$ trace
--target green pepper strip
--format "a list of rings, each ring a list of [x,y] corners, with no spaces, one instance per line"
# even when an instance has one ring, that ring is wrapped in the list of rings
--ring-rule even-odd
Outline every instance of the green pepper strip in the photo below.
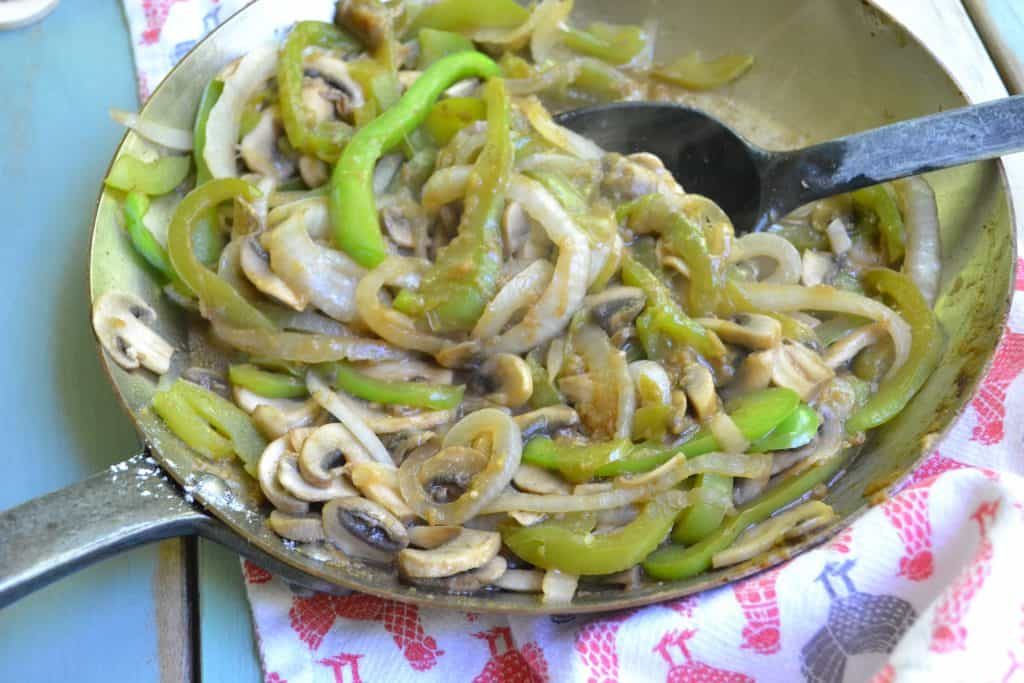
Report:
[[[721,525],[728,511],[728,506],[722,502],[730,500],[733,489],[733,477],[706,473],[696,476],[691,494],[694,499],[692,504],[681,512],[672,531],[672,540],[677,543],[693,544],[706,537]]]
[[[627,440],[618,440],[581,445],[556,443],[547,437],[536,437],[526,444],[522,457],[523,462],[558,471],[571,483],[583,483],[597,477],[612,477],[629,473],[640,473],[652,470],[678,454],[694,457],[718,450],[718,441],[708,428],[702,428],[686,443],[668,447],[655,443],[633,444]],[[788,388],[770,388],[742,397],[727,407],[728,413],[746,439],[755,443],[777,430],[800,407],[799,396]]]
[[[647,40],[644,30],[640,26],[626,25],[619,26],[598,22],[590,25],[587,30],[571,28],[563,29],[562,36],[564,44],[573,51],[594,57],[615,65],[623,65],[633,60],[646,46]]]
[[[237,364],[229,366],[228,377],[233,385],[247,389],[261,396],[272,398],[297,398],[306,396],[308,393],[304,379],[293,375],[271,372],[250,364]]]
[[[191,159],[186,156],[165,156],[148,163],[124,153],[114,163],[104,183],[108,187],[124,191],[138,191],[150,196],[164,195],[172,191],[182,183],[188,175],[191,165]]]
[[[295,25],[285,43],[279,60],[277,73],[281,114],[288,140],[293,148],[314,155],[327,162],[333,162],[338,159],[342,147],[352,134],[352,128],[342,121],[330,120],[315,122],[312,114],[306,107],[301,96],[304,78],[303,55],[308,47],[356,49],[357,45],[347,34],[332,24],[315,21],[303,21]]]
[[[755,61],[752,55],[727,55],[711,61],[700,61],[696,53],[692,53],[681,58],[667,66],[651,71],[650,75],[656,79],[669,82],[693,90],[707,90],[727,84],[737,79],[749,70]]]
[[[544,522],[526,527],[507,522],[499,526],[504,543],[519,557],[536,566],[550,570],[557,570],[575,575],[593,575],[610,574],[627,569],[641,562],[666,538],[679,509],[669,503],[665,495],[648,502],[635,520],[624,526],[607,533],[594,534],[570,528],[558,521]]]
[[[230,284],[200,262],[193,250],[192,243],[193,235],[201,220],[221,202],[238,197],[251,201],[261,196],[259,190],[243,180],[234,178],[212,180],[190,192],[176,207],[168,232],[168,252],[171,264],[182,280],[199,298],[207,309],[209,317],[215,317],[232,327],[253,329],[274,330],[275,326],[268,318],[251,304]]]
[[[132,191],[125,197],[123,208],[126,231],[134,248],[152,268],[160,274],[165,281],[173,281],[177,277],[167,258],[166,251],[160,243],[145,226],[143,220],[149,208],[150,204],[148,197],[140,192]]]
[[[419,52],[417,65],[419,69],[423,70],[442,58],[451,54],[475,50],[473,42],[464,36],[457,33],[429,28],[423,28],[418,32]]]
[[[619,208],[616,213],[620,220],[625,218],[629,227],[639,233],[658,233],[667,248],[685,261],[690,270],[688,294],[688,313],[697,317],[709,315],[717,306],[720,291],[724,288],[724,272],[719,268],[715,268],[703,230],[674,208],[664,195],[656,193],[647,195]]]
[[[845,461],[845,455],[841,453],[797,475],[789,477],[756,499],[742,506],[712,533],[695,544],[684,548],[677,545],[667,546],[652,553],[643,563],[643,568],[650,577],[660,580],[678,580],[693,577],[711,568],[713,555],[729,547],[744,530],[750,526],[764,521],[779,509],[797,500],[819,485],[828,481],[839,469]]]
[[[752,443],[749,450],[753,452],[765,452],[797,448],[808,444],[816,435],[821,423],[820,415],[808,405],[802,403],[771,432],[766,436]]]
[[[486,106],[482,99],[471,97],[460,97],[441,100],[434,105],[424,122],[424,127],[438,145],[447,145],[458,132],[473,122],[486,119]]]
[[[210,112],[219,99],[224,87],[223,81],[215,79],[209,82],[201,97],[193,128],[193,158],[196,168],[196,187],[200,186],[212,178],[204,157],[206,142],[206,130]],[[226,243],[225,235],[218,227],[217,211],[212,209],[197,227],[193,235],[193,249],[200,261],[209,267],[215,266]]]
[[[152,404],[155,411],[175,434],[193,448],[208,457],[223,458],[235,453],[242,461],[247,471],[254,477],[257,463],[267,443],[256,430],[246,413],[226,399],[193,383],[179,379],[169,388],[154,395]]]
[[[850,195],[856,209],[873,213],[878,219],[877,226],[883,238],[887,257],[890,264],[898,264],[903,258],[905,251],[905,229],[903,220],[896,203],[889,193],[884,185],[877,185],[855,191]]]
[[[425,27],[451,32],[466,33],[485,28],[513,28],[522,24],[529,18],[530,12],[513,0],[488,0],[484,2],[477,0],[441,0],[424,8],[413,20],[409,32],[415,32]]]
[[[387,251],[380,227],[372,185],[373,173],[378,159],[420,125],[441,93],[457,81],[472,77],[485,78],[498,75],[501,71],[489,57],[477,52],[464,52],[445,57],[427,69],[407,91],[396,105],[360,129],[345,147],[334,169],[330,183],[329,204],[335,242],[363,267],[373,268],[386,258]]]
[[[939,324],[935,315],[913,282],[906,275],[887,269],[879,268],[868,271],[863,277],[865,285],[890,298],[911,328],[911,346],[907,361],[894,373],[883,380],[877,391],[864,406],[855,412],[847,421],[846,428],[848,433],[865,431],[887,422],[900,412],[923,385],[938,363],[943,345]]]
[[[644,320],[638,323],[638,334],[642,324],[645,334],[641,339],[663,332],[674,341],[691,347],[705,357],[714,358],[721,356],[726,352],[724,346],[717,336],[689,317],[684,313],[667,288],[655,275],[630,254],[625,253],[622,260],[622,277],[624,284],[643,289],[647,297],[647,305],[643,314]]]
[[[460,404],[464,393],[464,385],[446,385],[421,382],[390,381],[377,379],[360,372],[351,365],[340,361],[329,365],[333,375],[333,384],[353,396],[377,403],[394,404],[437,410],[453,409]]]
[[[441,250],[434,264],[424,276],[419,290],[428,322],[434,331],[444,333],[471,329],[497,291],[502,261],[501,221],[507,188],[511,179],[515,154],[511,137],[510,106],[503,79],[491,78],[484,87],[483,95],[487,108],[488,125],[485,145],[470,174],[464,201],[464,209],[457,236]]]

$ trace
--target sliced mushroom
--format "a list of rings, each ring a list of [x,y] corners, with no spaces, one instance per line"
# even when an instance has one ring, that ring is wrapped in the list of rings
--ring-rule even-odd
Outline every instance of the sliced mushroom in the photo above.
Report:
[[[657,361],[642,360],[629,363],[629,372],[634,384],[638,396],[642,405],[655,404],[670,405],[672,398],[672,391],[671,382],[667,372]]]
[[[767,388],[771,382],[774,366],[775,350],[768,350],[749,354],[742,362],[738,371],[729,387],[730,393],[737,395]]]
[[[827,350],[823,358],[824,364],[834,369],[850,361],[863,349],[876,343],[887,335],[887,329],[883,323],[874,323],[858,328],[832,344]]]
[[[293,289],[271,270],[270,257],[260,244],[255,235],[250,235],[243,239],[240,255],[241,267],[247,278],[259,291],[276,300],[298,311],[304,311],[309,302],[306,297]]]
[[[265,176],[279,180],[283,180],[291,176],[295,170],[295,166],[292,160],[281,154],[277,142],[280,133],[272,107],[263,111],[258,124],[241,141],[239,148],[241,157],[250,170]]]
[[[325,538],[321,514],[309,513],[298,515],[287,514],[274,509],[270,514],[268,522],[271,529],[278,535],[289,540],[303,543],[321,541]]]
[[[417,585],[438,589],[450,594],[459,594],[474,593],[490,586],[500,579],[507,572],[508,564],[506,559],[500,555],[495,557],[481,567],[440,579],[416,579],[412,581]]]
[[[298,165],[299,174],[304,183],[310,188],[316,188],[325,184],[329,178],[329,168],[326,163],[314,156],[304,155],[299,158]]]
[[[806,286],[814,286],[829,282],[835,274],[835,264],[831,256],[827,254],[808,249],[803,252],[801,281]]]
[[[254,409],[251,415],[254,424],[263,435],[270,439],[275,439],[285,435],[293,429],[314,425],[323,415],[322,409],[314,400],[310,399],[285,408],[278,404],[263,403]]]
[[[268,445],[261,456],[257,468],[257,475],[261,490],[267,499],[278,509],[288,514],[297,515],[306,514],[309,510],[309,504],[288,493],[281,485],[277,476],[280,462],[286,453],[286,441],[283,437],[274,440]]]
[[[384,508],[368,500],[356,497],[346,497],[333,500],[324,505],[322,512],[324,529],[328,542],[346,554],[378,561],[388,561],[409,545],[409,538],[404,525]]]
[[[567,604],[571,602],[578,585],[579,577],[575,575],[566,574],[556,570],[550,570],[545,573],[542,583],[542,602],[546,604]]]
[[[756,350],[763,350],[773,348],[780,343],[782,336],[782,327],[779,321],[766,315],[749,313],[742,313],[735,316],[733,321],[717,318],[700,318],[697,322],[714,332],[725,342]]]
[[[279,461],[277,476],[280,484],[286,491],[298,499],[310,502],[323,502],[346,496],[358,496],[358,491],[341,476],[336,477],[326,486],[315,485],[306,480],[300,472],[296,455],[287,452]]]
[[[354,486],[362,496],[382,506],[405,523],[412,522],[416,517],[415,513],[406,503],[401,494],[398,479],[398,471],[396,467],[376,462],[354,462],[346,465],[345,471]]]
[[[402,550],[398,555],[398,566],[403,575],[415,578],[433,578],[444,577],[481,567],[497,556],[501,546],[501,535],[495,532],[463,528],[458,535],[446,543],[429,550],[409,549]]]
[[[643,291],[635,287],[620,286],[609,288],[597,294],[588,296],[584,300],[584,308],[589,311],[592,318],[608,335],[613,335],[621,329],[632,324],[642,311],[646,303],[646,297]]]
[[[490,401],[513,408],[523,405],[533,393],[533,383],[531,370],[525,361],[517,355],[509,353],[500,353],[492,356],[484,363],[480,370],[484,380],[493,386],[493,390],[487,397]]]
[[[399,435],[393,440],[389,440],[388,445],[388,450],[392,457],[396,466],[400,465],[411,452],[438,437],[433,431],[417,431],[404,435]]]
[[[287,434],[288,442],[290,449],[293,453],[300,453],[303,445],[308,436],[313,433],[316,429],[315,427],[300,427],[290,430]]]
[[[608,389],[600,387],[589,373],[582,373],[561,377],[557,382],[559,391],[563,394],[568,401],[576,405],[585,405],[592,400],[598,391]]]
[[[353,437],[350,431],[341,423],[330,423],[320,427],[305,439],[298,462],[300,471],[305,479],[314,484],[326,486],[333,480],[343,475],[343,468],[346,463],[369,462],[373,460],[363,445]]]
[[[812,397],[821,384],[835,375],[834,371],[827,365],[817,353],[800,344],[787,342],[775,351],[772,380],[777,386],[789,388],[797,392],[804,401]]]
[[[233,385],[231,389],[231,394],[235,403],[247,413],[252,414],[255,410],[261,406],[270,406],[282,411],[292,411],[302,406],[306,402],[300,399],[267,398],[241,386]]]
[[[508,569],[501,577],[494,581],[495,586],[510,592],[537,593],[541,593],[544,576],[544,572],[539,570],[519,569]]]
[[[530,234],[531,229],[530,220],[519,202],[509,202],[505,208],[502,223],[502,234],[506,258],[518,253],[525,244]]]
[[[714,384],[713,378],[709,370],[703,366],[695,364],[687,368],[682,379],[682,384],[690,404],[693,408],[698,418],[703,421],[719,410],[719,403]]]
[[[408,528],[407,532],[410,540],[410,545],[422,549],[434,549],[452,540],[461,532],[462,528],[457,526],[416,526]]]
[[[326,53],[318,53],[306,60],[305,78],[302,94],[304,103],[313,111],[317,121],[324,120],[330,117],[333,109],[342,120],[351,121],[354,112],[364,106],[366,101],[362,88],[351,76],[346,62]]]
[[[576,426],[581,422],[578,413],[569,406],[561,405],[555,405],[520,414],[512,418],[520,429],[523,439],[525,440],[539,433],[550,433],[566,427]]]
[[[545,520],[549,516],[545,513],[523,511],[508,511],[507,516],[522,526],[532,526]]]
[[[522,463],[513,478],[513,482],[517,488],[523,491],[540,494],[570,494],[571,486],[563,479],[557,475],[545,469],[530,464]]]
[[[106,293],[95,303],[93,313],[93,326],[97,336],[104,348],[118,365],[129,370],[142,366],[159,375],[164,374],[169,370],[174,348],[150,327],[157,319],[155,311],[144,301],[135,295],[124,292],[111,291]]]

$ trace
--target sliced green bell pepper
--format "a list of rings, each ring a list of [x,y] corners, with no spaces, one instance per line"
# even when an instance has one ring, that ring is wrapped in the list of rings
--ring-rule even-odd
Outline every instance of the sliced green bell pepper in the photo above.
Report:
[[[461,403],[464,392],[464,385],[449,385],[420,382],[392,381],[377,379],[364,374],[348,363],[339,361],[328,365],[332,376],[331,384],[358,398],[377,403],[402,405],[437,410],[454,409]]]
[[[522,24],[529,18],[530,12],[514,0],[488,0],[484,2],[477,0],[441,0],[424,8],[414,19],[409,28],[409,33],[414,33],[423,28],[431,28],[444,31],[462,33],[471,33],[480,29],[496,29],[513,28]]]
[[[652,77],[692,90],[705,90],[719,87],[738,79],[752,67],[755,59],[750,55],[727,55],[711,61],[701,61],[696,53],[691,53],[664,67],[650,71]]]
[[[438,145],[447,145],[458,132],[473,122],[486,119],[486,105],[482,99],[473,97],[446,98],[438,102],[433,106],[424,123],[424,127]]]
[[[562,35],[563,43],[573,51],[600,59],[614,65],[624,65],[633,60],[647,45],[648,40],[645,32],[640,26],[630,25],[615,25],[601,22],[591,23],[587,30],[571,28],[563,29]]]
[[[191,167],[191,159],[186,156],[163,156],[149,163],[127,154],[123,154],[114,163],[109,174],[104,182],[107,187],[127,192],[138,191],[150,196],[160,196],[172,191],[184,182]]]
[[[272,398],[299,398],[307,395],[308,391],[304,379],[290,374],[277,373],[262,369],[252,364],[237,364],[229,366],[228,377],[233,385],[247,389],[261,396]]]
[[[124,201],[123,208],[125,227],[134,248],[143,258],[161,277],[164,281],[173,281],[178,277],[169,263],[164,247],[160,243],[145,226],[143,220],[149,208],[150,202],[147,196],[137,191],[132,191],[127,194]]]
[[[809,443],[814,439],[821,424],[821,417],[816,411],[806,404],[801,403],[798,407],[773,430],[766,436],[752,442],[749,451],[754,452],[766,452],[798,448]]]
[[[206,143],[206,130],[210,112],[223,92],[224,82],[218,79],[213,79],[207,85],[201,97],[193,128],[193,158],[196,168],[196,186],[201,185],[213,178],[204,158]],[[209,214],[197,227],[193,235],[193,249],[200,261],[209,268],[215,266],[226,243],[226,237],[218,226],[217,210],[211,210]]]
[[[668,496],[661,496],[648,502],[638,516],[632,522],[610,532],[595,534],[570,528],[558,521],[544,522],[526,527],[508,521],[498,527],[505,545],[519,557],[540,568],[560,571],[575,575],[594,575],[609,574],[625,570],[644,560],[667,536],[679,509],[668,501]]]
[[[419,30],[418,37],[419,44],[418,69],[424,70],[443,57],[460,52],[471,51],[475,49],[472,41],[460,34],[426,27]]]
[[[545,368],[541,365],[533,351],[526,355],[526,362],[531,372],[533,384],[533,391],[529,399],[530,408],[537,409],[565,403],[564,399],[552,381]]]
[[[888,262],[894,266],[902,260],[905,253],[905,228],[903,220],[896,202],[887,190],[885,185],[875,185],[851,193],[854,209],[861,213],[868,213],[876,217],[878,228],[882,238]]]
[[[680,513],[672,530],[672,540],[677,543],[692,544],[701,540],[720,526],[728,511],[728,504],[731,498],[734,482],[733,477],[708,473],[696,475],[691,494],[693,503]]]
[[[424,276],[419,291],[428,323],[434,331],[444,333],[471,329],[497,291],[502,259],[501,219],[505,204],[505,196],[512,174],[514,155],[510,126],[510,106],[503,79],[492,78],[485,84],[483,93],[487,108],[488,129],[485,145],[470,174],[464,202],[464,209],[457,236],[441,250],[434,264]]]
[[[942,353],[943,342],[938,320],[914,283],[905,275],[889,269],[879,268],[867,271],[862,278],[866,286],[891,299],[911,328],[911,347],[907,361],[894,373],[882,380],[877,391],[864,406],[853,413],[846,424],[847,433],[854,433],[871,429],[890,420],[902,411],[928,378],[936,366]]]

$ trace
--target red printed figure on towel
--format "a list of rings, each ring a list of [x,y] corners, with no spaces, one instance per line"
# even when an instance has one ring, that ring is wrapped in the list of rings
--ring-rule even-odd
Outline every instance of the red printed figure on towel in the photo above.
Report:
[[[755,683],[755,679],[744,674],[715,668],[701,662],[694,661],[685,642],[696,634],[695,629],[684,629],[669,632],[664,635],[654,649],[670,666],[666,679],[666,683]]]
[[[632,611],[627,611],[606,619],[598,619],[587,624],[576,634],[575,648],[589,672],[586,683],[616,683],[619,679],[619,665],[616,640],[617,632],[624,621],[635,613]]]
[[[432,669],[443,652],[438,647],[434,638],[425,633],[419,615],[418,607],[364,594],[354,594],[339,596],[317,594],[310,597],[295,597],[289,614],[291,625],[301,640],[313,650],[318,648],[337,618],[381,622],[413,670],[422,671]]]
[[[956,579],[941,599],[934,617],[930,649],[934,652],[947,652],[964,649],[967,633],[962,621],[973,598],[982,587],[991,570],[991,562],[993,554],[993,545],[988,535],[989,525],[998,513],[999,501],[992,501],[981,504],[970,517],[979,524],[980,544],[972,563]]]
[[[781,568],[777,568],[734,585],[733,589],[737,600],[741,607],[746,623],[742,631],[743,641],[740,648],[749,649],[761,655],[773,655],[781,650],[781,625],[776,584]]]
[[[933,574],[934,564],[931,548],[932,531],[928,514],[929,488],[907,488],[883,506],[883,511],[894,527],[905,549],[905,555],[899,559],[899,575],[916,582],[928,579]]]
[[[166,22],[171,6],[179,2],[186,2],[190,0],[143,0],[142,5],[144,14],[146,21],[146,29],[143,31],[141,41],[142,45],[154,45],[159,41],[161,32]]]
[[[333,671],[335,683],[363,683],[358,670],[358,660],[362,655],[347,653],[341,653],[333,657],[321,660],[317,663],[330,667]]]
[[[546,683],[549,679],[547,672],[547,663],[537,643],[529,642],[519,651],[514,647],[510,629],[506,627],[497,627],[487,631],[471,634],[475,637],[486,641],[490,652],[490,657],[481,673],[471,680],[475,683]]]

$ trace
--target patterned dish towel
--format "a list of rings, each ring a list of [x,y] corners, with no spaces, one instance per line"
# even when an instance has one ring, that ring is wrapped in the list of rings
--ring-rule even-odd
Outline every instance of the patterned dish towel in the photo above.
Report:
[[[1024,681],[1024,580],[1022,576],[1024,525],[1024,380],[1016,381],[1024,368],[1024,294],[1016,295],[1009,325],[985,384],[951,434],[896,497],[875,508],[830,543],[749,580],[681,600],[631,611],[595,616],[535,618],[505,617],[420,608],[361,594],[330,596],[295,588],[246,561],[243,566],[266,683],[391,681],[568,682],[654,681],[724,683],[788,681]],[[141,100],[199,38],[246,3],[242,0],[124,0],[134,46]],[[1017,291],[1024,291],[1024,263],[1018,263]]]

